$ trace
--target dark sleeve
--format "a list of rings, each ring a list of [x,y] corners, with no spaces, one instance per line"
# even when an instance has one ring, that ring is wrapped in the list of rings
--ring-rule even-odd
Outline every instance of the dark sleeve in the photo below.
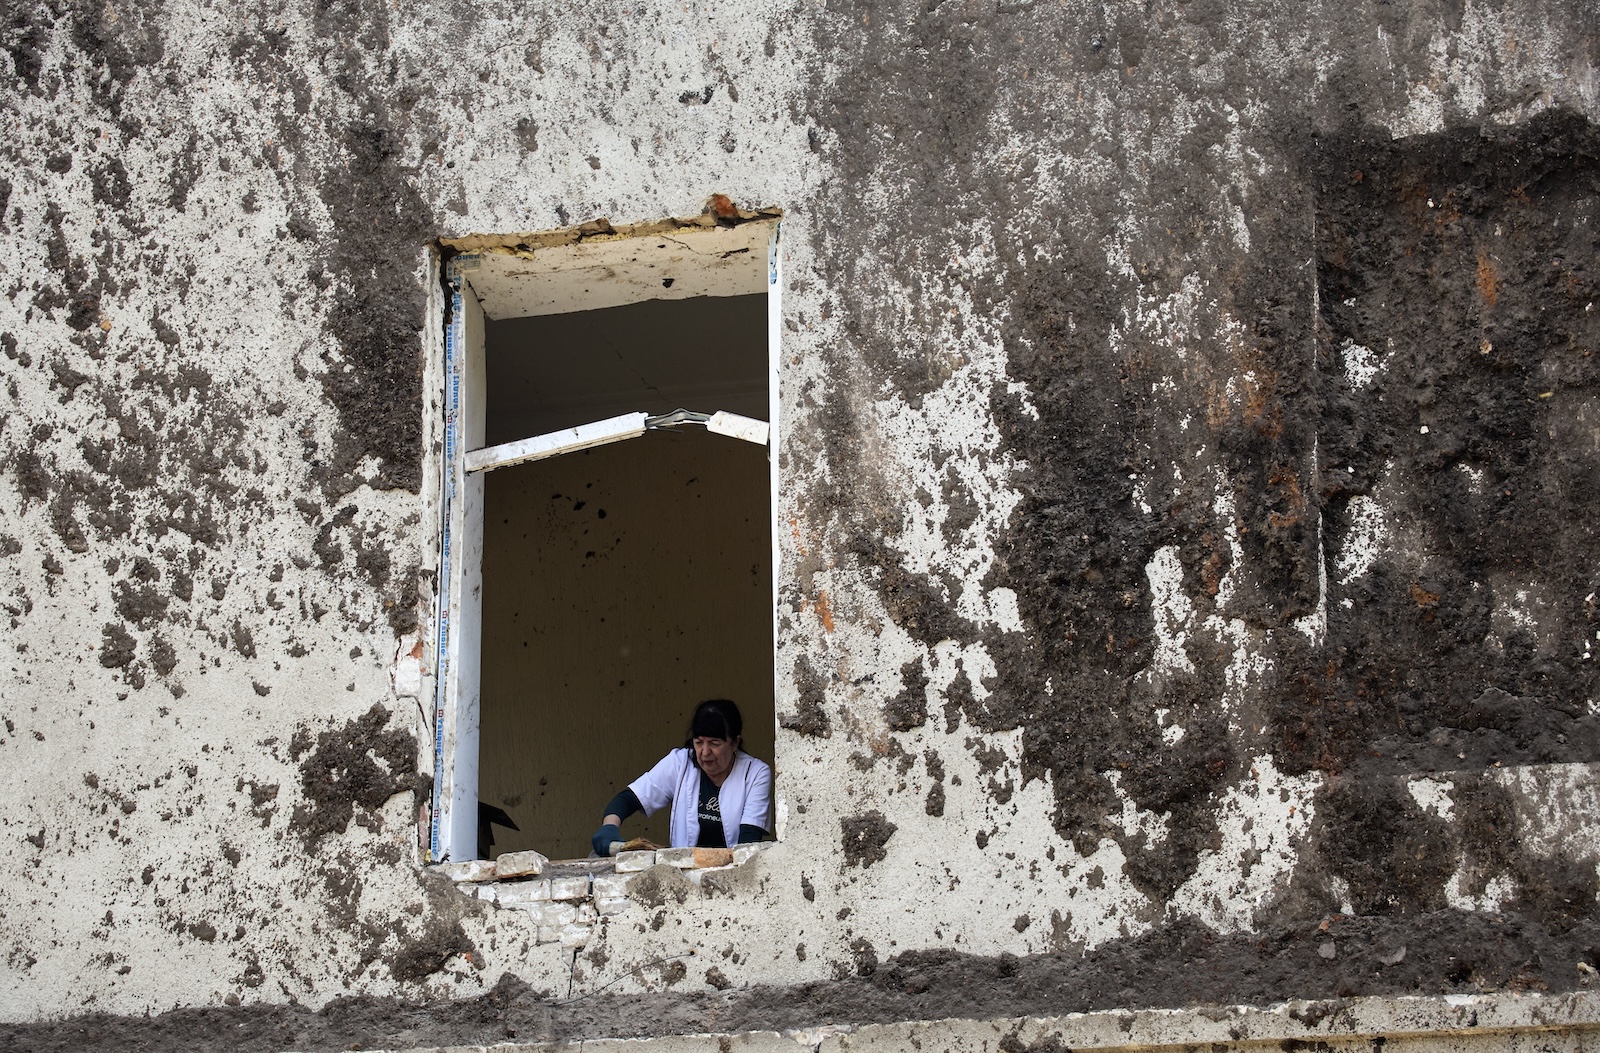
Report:
[[[766,831],[761,827],[749,824],[741,824],[738,836],[738,844],[761,842],[766,836]]]
[[[617,815],[620,820],[625,820],[634,813],[642,811],[642,805],[634,791],[626,787],[606,805],[602,815]]]

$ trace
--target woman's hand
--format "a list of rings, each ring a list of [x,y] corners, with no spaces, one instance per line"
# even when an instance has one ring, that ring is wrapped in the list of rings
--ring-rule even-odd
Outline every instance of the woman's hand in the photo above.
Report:
[[[598,829],[591,839],[592,846],[597,856],[601,858],[609,858],[611,845],[622,840],[619,826],[615,823],[607,822]],[[607,819],[613,818],[607,815]]]

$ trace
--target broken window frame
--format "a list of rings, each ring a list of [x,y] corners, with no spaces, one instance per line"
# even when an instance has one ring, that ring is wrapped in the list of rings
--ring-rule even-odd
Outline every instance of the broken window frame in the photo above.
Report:
[[[634,438],[648,430],[693,424],[732,438],[768,446],[769,557],[773,569],[769,613],[775,655],[778,576],[778,465],[771,453],[779,438],[779,359],[781,267],[779,213],[773,210],[748,217],[769,226],[766,267],[768,420],[764,422],[709,407],[696,407],[665,414],[632,413],[490,447],[485,447],[487,387],[484,337],[486,317],[467,276],[482,262],[479,253],[463,252],[444,258],[443,276],[449,311],[443,346],[443,442],[439,504],[438,591],[434,623],[435,687],[432,753],[433,786],[426,825],[425,863],[464,862],[477,857],[478,826],[480,690],[484,491],[484,475],[488,470]],[[660,224],[637,230],[636,237],[657,236]]]

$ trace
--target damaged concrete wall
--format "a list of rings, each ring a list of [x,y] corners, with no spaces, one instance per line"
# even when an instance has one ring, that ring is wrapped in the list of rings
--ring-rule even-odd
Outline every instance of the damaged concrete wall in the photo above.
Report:
[[[1595,211],[1600,177],[1595,10],[1585,3],[803,3],[740,9],[614,2],[574,13],[509,4],[45,2],[6,9],[4,107],[20,130],[0,142],[0,336],[7,405],[0,437],[0,586],[6,608],[0,935],[4,1019],[365,999],[564,998],[606,988],[559,1025],[578,1035],[771,1022],[777,1003],[814,1022],[1413,992],[1570,989],[1592,977],[1597,955],[1596,492],[1600,423]],[[540,940],[534,913],[465,895],[419,866],[415,810],[430,764],[443,294],[427,248],[439,237],[692,215],[712,192],[784,210],[777,762],[784,841],[734,871],[696,883],[660,867],[631,880],[625,910],[593,918],[583,945]],[[742,987],[790,995],[729,1005]]]

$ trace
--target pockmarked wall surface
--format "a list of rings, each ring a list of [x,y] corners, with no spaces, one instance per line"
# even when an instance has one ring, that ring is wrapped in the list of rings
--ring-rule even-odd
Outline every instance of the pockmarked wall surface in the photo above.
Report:
[[[149,1012],[213,1033],[242,1022],[284,1044],[334,1043],[407,1044],[393,1022],[429,1006],[432,1041],[494,1032],[497,1006],[522,1004],[524,1027],[551,1038],[1372,995],[1579,990],[1600,966],[1597,669],[1600,592],[1600,137],[1599,12],[1584,0],[1344,2],[584,4],[40,0],[4,8],[0,156],[0,709],[7,802],[0,821],[0,1018],[32,1035],[123,1035]],[[445,311],[439,239],[698,216],[711,195],[782,211],[777,606],[777,844],[715,875],[658,867],[584,886],[458,885],[425,867],[418,831],[431,790]]]

